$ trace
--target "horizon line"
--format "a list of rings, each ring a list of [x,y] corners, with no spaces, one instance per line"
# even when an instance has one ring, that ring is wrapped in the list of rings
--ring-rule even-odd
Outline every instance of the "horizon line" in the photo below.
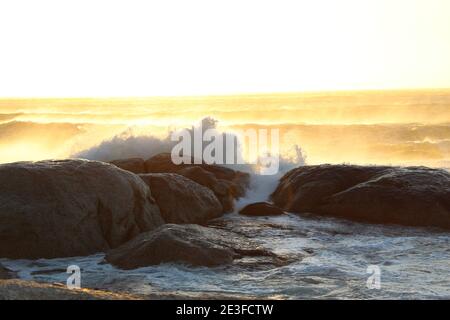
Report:
[[[224,93],[201,94],[185,95],[159,95],[139,96],[135,95],[125,96],[45,96],[13,97],[0,97],[0,101],[3,100],[61,100],[65,99],[70,100],[123,100],[166,99],[197,98],[231,97],[271,96],[278,95],[298,95],[317,94],[358,93],[396,92],[431,91],[443,91],[450,90],[450,87],[428,87],[418,87],[416,88],[382,88],[360,89],[333,89],[315,90],[293,91],[254,92]]]

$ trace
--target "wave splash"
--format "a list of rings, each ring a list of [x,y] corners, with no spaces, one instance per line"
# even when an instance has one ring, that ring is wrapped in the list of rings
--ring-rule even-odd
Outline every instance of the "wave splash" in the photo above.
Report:
[[[90,160],[109,161],[127,158],[141,158],[146,159],[161,153],[170,153],[177,142],[172,141],[170,132],[166,137],[160,138],[150,135],[135,135],[132,129],[128,129],[120,134],[115,136],[111,139],[104,141],[96,146],[73,155],[73,157],[89,159]],[[250,187],[245,198],[240,199],[237,204],[236,208],[239,209],[248,204],[261,201],[266,201],[275,188],[279,180],[285,173],[294,168],[306,164],[306,155],[300,146],[296,145],[293,148],[294,156],[288,156],[278,155],[279,165],[279,169],[277,173],[272,175],[262,175],[258,174],[258,165],[250,163],[242,164],[227,164],[223,165],[235,169],[251,174]],[[217,128],[217,122],[214,118],[206,117],[196,126],[201,125],[203,130],[210,129],[214,130],[224,135],[238,138],[231,132],[220,132]],[[189,131],[192,133],[197,128],[193,126]],[[242,144],[242,140],[237,143]]]

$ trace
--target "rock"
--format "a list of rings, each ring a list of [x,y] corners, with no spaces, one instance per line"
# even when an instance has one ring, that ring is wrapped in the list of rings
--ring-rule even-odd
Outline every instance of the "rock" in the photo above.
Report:
[[[178,174],[182,175],[202,185],[211,189],[212,187],[218,183],[218,180],[213,173],[207,171],[199,166],[192,166],[190,167],[186,167],[178,171]]]
[[[202,164],[201,164],[197,166],[199,166],[203,169],[211,173],[218,179],[233,181],[239,173],[239,172],[223,166],[216,165]]]
[[[226,167],[218,165],[198,164],[184,164],[176,165],[172,162],[170,153],[161,153],[145,161],[139,158],[116,160],[112,161],[111,163],[125,170],[140,174],[145,173],[176,173],[184,176],[212,190],[222,205],[223,212],[231,212],[234,208],[234,201],[245,195],[245,192],[249,185],[249,176],[247,173],[236,171]]]
[[[138,176],[106,163],[82,160],[63,160],[57,161],[22,162],[0,165],[0,240],[0,257],[33,259],[88,255],[114,248],[126,242],[138,234],[155,228],[163,224],[159,209],[151,195],[150,189]]]
[[[279,184],[272,196],[274,203],[286,211],[302,213],[307,212],[330,216],[340,217],[363,222],[387,224],[396,224],[412,226],[429,226],[450,229],[450,175],[447,171],[422,167],[383,167],[336,165],[322,165],[302,167],[292,170],[281,179]]]
[[[184,225],[166,224],[156,230],[142,234],[120,247],[109,251],[105,257],[106,261],[114,265],[123,269],[131,269],[164,263],[175,262],[183,263],[196,266],[209,266],[209,267],[233,263],[234,259],[241,258],[244,256],[271,255],[267,252],[254,244],[246,238],[230,232],[218,229],[199,226],[200,225]]]
[[[180,165],[176,165],[172,162],[170,153],[162,153],[152,157],[145,161],[146,173],[175,173],[182,169],[187,166],[182,164]]]
[[[221,204],[224,212],[231,212],[234,207],[234,200],[236,197],[233,192],[233,183],[226,180],[221,179],[217,179],[214,174],[206,170],[199,166],[191,166],[180,170],[178,173],[212,190]]]
[[[147,174],[139,175],[144,182],[150,187],[160,209],[163,219],[168,223],[204,223],[211,219],[217,218],[222,215],[222,206],[214,194],[211,190],[183,176],[172,173],[155,173],[153,174]]]
[[[218,165],[202,163],[200,164],[195,164],[192,158],[191,164],[183,164],[175,165],[172,161],[170,153],[162,153],[152,157],[145,161],[145,164],[147,173],[177,173],[181,170],[185,168],[192,167],[199,167],[209,172],[214,175],[218,179],[223,179],[231,181],[235,178],[238,172],[226,167]]]
[[[284,211],[270,203],[266,202],[259,202],[257,203],[249,204],[239,211],[239,214],[243,215],[252,216],[266,216],[283,215]]]
[[[123,159],[111,161],[110,163],[124,170],[125,170],[138,174],[146,173],[146,169],[144,160],[140,158],[131,158],[129,159]]]
[[[186,177],[212,190],[221,203],[223,208],[224,212],[231,212],[234,207],[234,200],[239,198],[245,195],[245,191],[249,185],[249,174],[221,166],[217,165],[199,164],[184,164],[176,165],[172,162],[170,153],[163,153],[150,158],[145,163],[147,173],[177,173]]]
[[[229,300],[246,299],[251,298],[256,299],[256,296],[242,295],[233,293],[201,292],[181,292],[175,289],[172,291],[153,289],[152,293],[140,294],[131,294],[124,292],[114,292],[103,289],[92,289],[88,288],[74,289],[70,290],[65,285],[58,283],[46,283],[24,280],[0,280],[0,300],[149,300],[153,301],[158,300],[211,300],[216,299]]]
[[[218,179],[216,184],[210,187],[210,188],[214,193],[222,205],[224,214],[225,213],[232,212],[234,209],[234,203],[235,199],[237,199],[240,197],[235,196],[234,190],[235,186],[232,182],[224,180]]]
[[[115,293],[101,290],[83,289],[75,289],[71,290],[61,284],[55,284],[41,283],[33,281],[17,280],[0,280],[0,300],[137,300],[142,299],[141,297],[124,293]]]
[[[15,272],[14,272],[0,264],[0,279],[11,279],[16,277],[16,276]]]

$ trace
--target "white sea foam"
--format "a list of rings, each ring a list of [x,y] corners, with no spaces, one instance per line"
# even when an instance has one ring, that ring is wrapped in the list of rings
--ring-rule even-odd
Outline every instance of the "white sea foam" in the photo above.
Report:
[[[327,298],[332,299],[359,299],[363,298],[386,299],[450,299],[450,267],[449,234],[424,228],[412,228],[392,226],[369,225],[327,218],[306,218],[295,215],[275,217],[246,218],[235,214],[225,216],[225,221],[242,231],[265,247],[279,254],[299,255],[299,260],[285,266],[256,270],[225,266],[216,268],[194,267],[178,264],[164,264],[126,271],[102,263],[104,254],[90,256],[55,259],[42,259],[37,261],[0,259],[0,263],[19,273],[19,277],[40,281],[65,283],[68,276],[65,272],[68,265],[76,264],[81,267],[81,282],[83,287],[99,288],[144,294],[172,292],[189,295],[196,293],[234,295],[248,297],[299,299]],[[368,265],[378,265],[381,269],[381,290],[367,290],[366,285],[367,275],[366,270]]]

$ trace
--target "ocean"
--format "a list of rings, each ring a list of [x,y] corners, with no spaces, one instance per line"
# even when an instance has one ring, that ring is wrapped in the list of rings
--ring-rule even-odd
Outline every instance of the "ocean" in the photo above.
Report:
[[[147,157],[167,149],[163,142],[170,131],[195,125],[205,117],[213,117],[221,131],[230,131],[249,128],[279,129],[280,133],[281,154],[292,156],[295,145],[300,146],[307,157],[307,164],[334,163],[412,165],[425,165],[435,167],[450,167],[450,90],[331,92],[195,97],[56,99],[0,99],[0,162],[7,162],[72,157],[82,155],[98,160],[111,160],[136,156]],[[113,142],[102,146],[102,142]]]
[[[214,297],[294,299],[436,299],[450,299],[450,234],[438,229],[372,225],[308,215],[289,214],[278,217],[261,217],[249,219],[238,215],[237,211],[246,204],[267,199],[283,173],[299,164],[293,153],[296,145],[302,149],[302,161],[307,164],[338,163],[389,165],[419,165],[450,169],[450,90],[333,92],[199,97],[112,99],[0,99],[0,162],[76,157],[105,161],[130,157],[146,158],[161,152],[170,151],[167,136],[170,131],[194,125],[207,116],[218,121],[218,130],[226,132],[246,128],[272,128],[280,130],[281,153],[286,161],[280,174],[273,176],[252,175],[251,185],[246,196],[237,203],[235,212],[213,221],[209,225],[241,233],[276,253],[293,257],[295,262],[283,266],[254,268],[236,264],[213,268],[195,267],[179,264],[165,264],[128,271],[120,270],[102,262],[104,255],[56,259],[24,260],[0,259],[0,263],[17,272],[21,278],[49,282],[65,282],[68,276],[66,270],[69,265],[80,265],[82,272],[82,286],[143,294],[175,295],[185,297]],[[370,265],[380,269],[380,289],[369,289]]]

